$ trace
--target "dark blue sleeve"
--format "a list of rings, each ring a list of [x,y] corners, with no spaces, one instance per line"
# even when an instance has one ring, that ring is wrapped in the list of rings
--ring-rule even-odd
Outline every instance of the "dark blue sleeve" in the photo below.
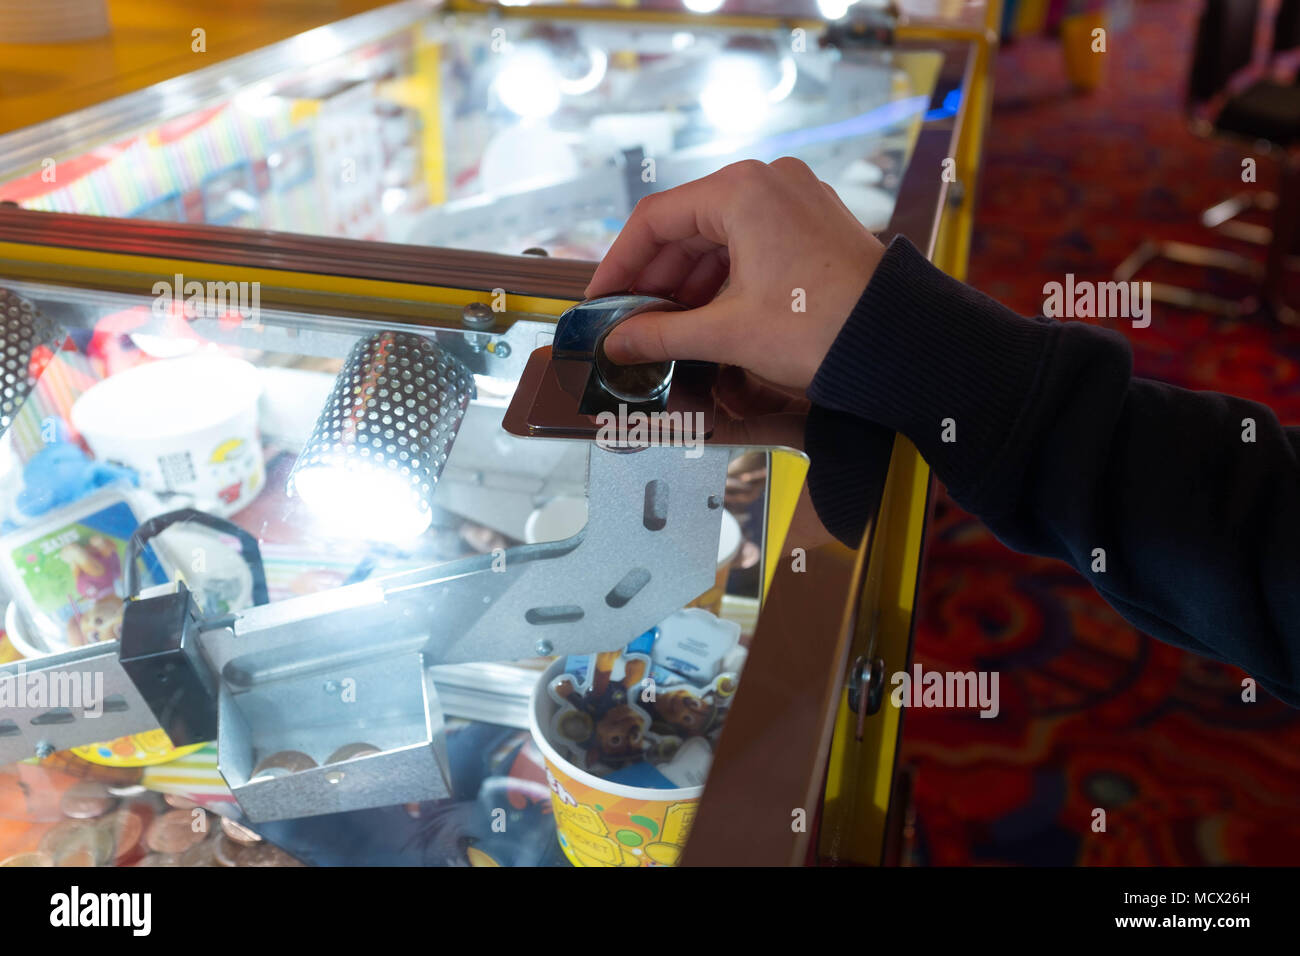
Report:
[[[956,502],[984,521],[999,539],[1015,550],[1062,559],[1083,574],[1106,600],[1136,626],[1158,639],[1243,668],[1278,698],[1300,707],[1300,431],[1284,429],[1268,407],[1226,395],[1191,391],[1132,377],[1132,355],[1123,335],[1085,323],[1023,318],[935,268],[907,240],[894,240],[807,392],[822,410],[809,418],[807,448],[814,461],[842,442],[845,415],[901,432],[913,441]],[[824,463],[812,497],[830,530],[854,527],[853,499]]]

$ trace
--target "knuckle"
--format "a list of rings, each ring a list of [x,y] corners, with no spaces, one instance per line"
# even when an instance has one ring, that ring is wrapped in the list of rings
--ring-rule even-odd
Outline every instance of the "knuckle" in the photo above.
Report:
[[[650,212],[651,208],[659,203],[663,194],[661,193],[650,193],[637,200],[633,210],[634,214],[644,215]]]
[[[751,182],[768,173],[768,165],[758,160],[752,159],[745,159],[732,164],[725,168],[731,179],[738,182]]]
[[[785,156],[774,160],[771,164],[772,168],[780,172],[790,174],[804,178],[817,178],[810,167],[803,161],[793,156]]]

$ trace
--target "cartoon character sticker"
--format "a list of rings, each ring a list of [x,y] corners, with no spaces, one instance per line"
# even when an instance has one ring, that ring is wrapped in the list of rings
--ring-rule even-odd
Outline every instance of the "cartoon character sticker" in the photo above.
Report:
[[[698,805],[694,800],[668,801],[648,801],[603,793],[551,772],[548,767],[547,777],[553,793],[552,802],[559,841],[564,852],[576,866],[671,866],[677,863],[694,821]]]
[[[116,502],[65,524],[59,524],[11,548],[7,556],[21,586],[24,611],[50,651],[119,639],[124,608],[124,567],[126,540],[137,525],[137,519],[126,503]],[[145,548],[142,583],[147,586],[166,578],[151,551]]]
[[[217,444],[209,456],[207,463],[217,487],[217,496],[224,504],[234,506],[246,489],[250,493],[256,490],[259,483],[258,469],[253,459],[255,452],[245,440],[238,438],[229,438]]]
[[[89,608],[72,617],[67,623],[67,635],[69,646],[74,647],[120,639],[124,610],[124,603],[121,598],[114,594],[98,598]]]

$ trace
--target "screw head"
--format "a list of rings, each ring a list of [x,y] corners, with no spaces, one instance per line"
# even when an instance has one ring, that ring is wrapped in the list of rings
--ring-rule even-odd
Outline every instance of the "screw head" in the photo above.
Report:
[[[42,741],[37,744],[35,748],[35,753],[38,759],[44,760],[51,756],[55,753],[55,749],[53,745],[46,741]]]
[[[492,347],[492,351],[495,356],[502,359],[507,358],[511,353],[511,347],[504,341],[499,341]]]
[[[473,302],[464,306],[462,310],[462,324],[467,328],[475,330],[483,330],[490,329],[495,323],[495,318],[493,312],[484,302]]]
[[[539,656],[548,656],[552,654],[554,648],[552,642],[546,639],[541,639],[536,642],[535,649]]]

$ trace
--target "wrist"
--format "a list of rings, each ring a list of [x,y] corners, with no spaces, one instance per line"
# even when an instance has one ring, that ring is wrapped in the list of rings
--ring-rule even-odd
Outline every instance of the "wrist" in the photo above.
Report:
[[[1025,319],[937,269],[906,239],[899,237],[889,247],[813,378],[807,393],[815,403],[884,425],[909,437],[955,496],[974,490],[1010,435],[1054,332],[1054,323]]]

